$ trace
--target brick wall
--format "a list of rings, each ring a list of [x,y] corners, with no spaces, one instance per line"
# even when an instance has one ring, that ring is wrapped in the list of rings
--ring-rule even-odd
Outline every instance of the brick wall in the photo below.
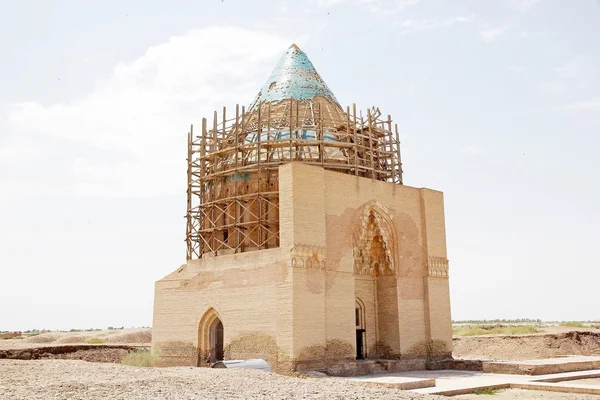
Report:
[[[286,372],[296,369],[325,367],[328,363],[348,361],[355,357],[355,300],[358,295],[365,305],[368,353],[372,355],[387,349],[390,356],[406,358],[423,358],[432,353],[442,356],[451,351],[451,326],[448,287],[443,198],[440,192],[403,186],[327,171],[322,168],[295,162],[279,167],[280,213],[280,248],[211,257],[191,261],[156,283],[153,340],[153,349],[160,352],[165,364],[197,365],[200,343],[198,338],[201,318],[212,307],[223,321],[226,358],[267,358],[275,370]],[[394,270],[394,275],[376,278],[356,277],[354,269],[356,240],[371,209],[376,209]]]

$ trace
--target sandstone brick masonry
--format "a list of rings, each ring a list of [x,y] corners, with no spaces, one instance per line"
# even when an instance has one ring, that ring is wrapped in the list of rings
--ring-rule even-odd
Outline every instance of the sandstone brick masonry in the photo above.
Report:
[[[279,247],[275,248],[214,256],[189,261],[156,283],[152,347],[165,365],[205,366],[217,358],[234,359],[265,358],[275,371],[283,373],[307,369],[335,370],[340,365],[354,363],[357,358],[437,361],[451,357],[452,341],[443,198],[442,192],[411,187],[332,171],[298,162],[290,162],[279,167]]]

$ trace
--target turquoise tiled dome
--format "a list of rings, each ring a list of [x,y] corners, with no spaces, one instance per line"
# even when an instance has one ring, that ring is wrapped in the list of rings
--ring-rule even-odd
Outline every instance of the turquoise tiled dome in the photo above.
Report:
[[[307,56],[298,46],[292,44],[280,59],[275,68],[255,99],[250,106],[251,111],[256,105],[267,102],[275,103],[292,98],[296,100],[311,100],[317,96],[322,96],[332,100],[339,108],[339,104],[331,91],[320,76]]]

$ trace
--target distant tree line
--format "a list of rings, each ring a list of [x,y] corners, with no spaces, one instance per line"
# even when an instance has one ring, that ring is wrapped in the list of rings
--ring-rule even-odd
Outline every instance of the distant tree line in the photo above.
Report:
[[[453,320],[452,323],[470,323],[474,324],[487,323],[540,323],[544,322],[540,319],[521,318],[519,319],[492,319],[486,320],[488,319],[478,320]]]

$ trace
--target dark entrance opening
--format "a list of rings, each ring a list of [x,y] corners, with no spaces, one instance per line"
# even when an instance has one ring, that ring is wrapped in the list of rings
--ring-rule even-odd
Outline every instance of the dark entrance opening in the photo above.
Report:
[[[364,335],[365,329],[356,329],[356,352],[357,350],[356,358],[357,360],[362,359],[364,359]]]
[[[221,321],[219,321],[217,326],[216,329],[217,338],[216,339],[216,356],[217,360],[223,360],[224,356],[223,335],[224,330],[223,329],[223,325]]]
[[[218,318],[213,323],[210,334],[210,340],[211,354],[214,350],[214,353],[210,356],[212,362],[223,360],[224,357],[223,334],[224,331],[222,322]]]

